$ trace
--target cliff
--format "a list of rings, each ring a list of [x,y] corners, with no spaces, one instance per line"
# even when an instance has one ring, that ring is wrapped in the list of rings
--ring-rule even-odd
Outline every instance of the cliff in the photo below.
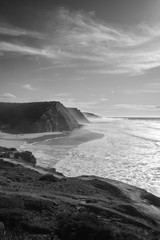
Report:
[[[82,124],[87,123],[89,123],[89,121],[79,109],[75,108],[68,108],[69,111],[72,116],[76,119],[78,123]]]
[[[101,118],[101,116],[91,113],[87,112],[83,112],[84,116],[87,118]]]
[[[67,178],[62,175],[55,173],[53,169],[46,174],[43,174],[35,168],[30,169],[20,165],[0,159],[0,226],[4,226],[6,234],[5,239],[24,240],[44,240],[49,239],[70,240],[95,240],[99,239],[104,240],[160,240],[160,198],[153,195],[142,189],[113,180],[100,178],[93,176],[83,176],[75,178]]]
[[[70,113],[67,108],[65,108],[60,102],[56,102],[52,102],[22,103],[0,103],[0,130],[5,132],[17,134],[15,133],[35,133],[46,132],[63,131],[67,131],[72,130],[79,127],[79,125],[72,115]]]

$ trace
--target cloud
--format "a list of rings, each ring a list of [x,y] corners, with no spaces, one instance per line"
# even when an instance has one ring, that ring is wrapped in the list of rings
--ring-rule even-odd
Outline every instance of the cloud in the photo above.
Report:
[[[23,44],[17,44],[6,42],[0,42],[0,51],[6,53],[4,52],[11,53],[15,53],[23,55],[43,55],[41,56],[45,55],[45,52],[42,50],[31,47],[29,47]]]
[[[82,109],[96,108],[98,107],[99,109],[99,106],[95,106],[100,102],[96,101],[79,101],[75,98],[69,98],[65,99],[61,99],[61,101],[65,106],[70,107],[74,107]]]
[[[51,49],[48,47],[41,48],[37,48],[29,46],[28,46],[22,42],[18,43],[20,44],[14,43],[13,43],[1,41],[0,44],[0,55],[9,54],[12,56],[12,54],[24,55],[28,55],[39,56],[49,59],[54,59],[56,60],[60,58],[65,59],[63,58],[69,57],[69,54],[64,51]]]
[[[100,99],[100,101],[104,102],[108,101],[108,99],[103,97],[103,98]]]
[[[34,31],[27,30],[13,26],[9,25],[5,23],[4,23],[0,25],[0,35],[12,36],[16,37],[21,36],[26,36],[34,38],[42,39],[45,38],[45,34],[44,34]]]
[[[160,83],[154,82],[156,83],[152,82],[154,83],[145,83],[142,87],[142,89],[128,90],[117,90],[117,92],[119,92],[123,94],[129,95],[142,94],[149,94],[156,93],[160,93]]]
[[[153,105],[141,105],[127,104],[117,104],[112,106],[114,107],[112,108],[119,109],[134,110],[141,110],[139,111],[143,110],[141,111],[145,110],[148,110],[153,111],[157,110],[157,106]]]
[[[68,97],[69,94],[67,93],[58,93],[53,95],[56,97]]]
[[[146,87],[147,88],[155,90],[160,90],[160,82],[154,82],[150,83],[146,83],[145,85]]]
[[[16,97],[16,96],[10,93],[7,92],[0,95],[1,100],[2,99],[8,99],[6,98],[15,99]]]
[[[134,26],[130,29],[114,26],[98,19],[94,12],[71,11],[65,8],[58,8],[49,16],[45,26],[44,34],[15,27],[4,25],[0,26],[0,34],[18,37],[19,41],[14,42],[10,40],[0,42],[0,54],[2,58],[4,54],[34,55],[43,57],[49,59],[52,64],[49,66],[41,67],[40,70],[46,70],[52,68],[63,68],[74,67],[79,70],[83,74],[118,74],[137,75],[144,74],[146,71],[160,66],[160,26],[148,26],[144,24],[139,24],[138,26]],[[24,36],[34,37],[37,42],[33,47],[19,37]]]
[[[160,38],[160,33],[159,26],[152,27],[142,24],[133,28],[132,31],[123,29],[119,27],[112,26],[107,23],[98,20],[94,14],[86,13],[78,11],[70,11],[64,8],[60,8],[50,20],[50,31],[51,39],[49,48],[51,52],[56,49],[63,49],[66,58],[71,61],[75,60],[84,60],[89,64],[96,62],[102,66],[91,69],[83,69],[83,72],[89,73],[108,74],[125,74],[136,75],[145,73],[148,70],[160,66],[160,48],[159,44]],[[59,54],[58,57],[62,60]],[[56,21],[56,27],[54,26]]]
[[[22,88],[33,91],[34,90],[36,89],[34,88],[29,84],[26,84],[22,86]]]
[[[118,91],[127,95],[142,94],[158,93],[160,93],[160,89],[140,89],[142,90],[136,89],[138,90],[132,90]]]

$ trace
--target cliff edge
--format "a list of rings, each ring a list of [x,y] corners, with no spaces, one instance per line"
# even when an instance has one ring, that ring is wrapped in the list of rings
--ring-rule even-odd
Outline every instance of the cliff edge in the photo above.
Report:
[[[0,130],[5,132],[17,134],[18,133],[35,133],[46,132],[65,131],[69,131],[79,127],[79,125],[74,117],[70,113],[68,109],[63,106],[60,102],[45,102],[23,103],[0,103]]]
[[[91,117],[91,119],[94,118],[101,118],[101,116],[99,116],[99,115],[87,112],[83,112],[83,113],[85,117],[90,119]]]
[[[75,108],[68,108],[69,111],[72,116],[76,119],[78,123],[82,124],[89,123],[89,121],[79,109]]]
[[[5,237],[0,239],[7,240],[11,239],[18,240],[56,240],[54,239],[63,240],[98,240],[160,240],[160,199],[152,194],[142,189],[116,181],[92,176],[83,176],[75,178],[66,178],[65,176],[55,173],[53,169],[45,175],[34,169],[25,168],[21,165],[10,162],[6,160],[0,159],[0,225],[5,229]],[[2,229],[0,229],[0,233],[3,234]]]

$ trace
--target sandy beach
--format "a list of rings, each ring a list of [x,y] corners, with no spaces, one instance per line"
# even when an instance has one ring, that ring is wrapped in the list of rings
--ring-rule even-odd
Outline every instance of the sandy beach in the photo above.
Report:
[[[2,132],[0,132],[0,146],[9,148],[12,147],[19,148],[26,143],[34,142],[36,138],[36,140],[44,137],[45,138],[51,137],[54,138],[63,135],[63,133],[50,133],[52,132],[43,133],[25,134],[10,134]]]
[[[31,144],[36,143],[47,142],[51,140],[53,145],[78,145],[85,142],[95,140],[103,137],[105,135],[87,130],[87,127],[82,127],[84,128],[73,130],[75,131],[69,132],[47,132],[43,133],[25,134],[10,134],[2,132],[0,132],[0,146],[10,148],[10,147],[14,147],[19,149],[26,144]]]

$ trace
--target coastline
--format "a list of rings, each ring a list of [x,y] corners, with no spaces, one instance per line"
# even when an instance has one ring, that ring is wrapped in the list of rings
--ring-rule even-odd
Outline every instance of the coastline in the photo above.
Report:
[[[51,141],[53,145],[79,145],[85,142],[86,142],[102,138],[105,134],[102,134],[90,131],[83,127],[82,128],[73,130],[74,131],[68,132],[46,132],[42,133],[26,134],[10,134],[2,132],[0,132],[0,146],[10,148],[10,147],[14,147],[20,149],[21,147],[22,146],[26,144],[26,150],[27,148],[27,144],[38,144],[46,142]]]
[[[67,177],[58,178],[47,174],[43,175],[33,169],[25,168],[24,166],[0,159],[0,218],[3,223],[9,239],[24,239],[28,240],[34,239],[38,240],[55,239],[67,240],[68,239],[82,239],[86,240],[91,239],[95,240],[100,239],[116,240],[120,239],[147,240],[152,240],[154,235],[156,240],[160,239],[160,231],[158,230],[160,226],[160,209],[159,198],[144,190],[115,180],[101,178],[94,176],[83,176],[75,178],[65,178]],[[66,229],[68,234],[66,238],[62,238],[66,235]],[[79,237],[81,233],[82,238]]]
[[[159,202],[160,198],[140,188],[115,180],[93,176],[66,177],[55,171],[54,169],[48,173],[38,166],[32,167],[10,160],[0,159],[0,207],[0,216],[8,232],[9,236],[15,236],[14,239],[18,240],[20,236],[26,236],[27,233],[30,239],[40,239],[44,240],[50,237],[54,237],[60,239],[67,226],[69,236],[76,234],[74,239],[82,232],[87,229],[85,234],[93,232],[95,236],[94,240],[100,239],[108,239],[108,233],[110,237],[109,240],[125,239],[144,240],[151,240],[154,234],[156,240],[160,239],[160,231],[156,230],[160,227],[160,206]],[[61,134],[35,135],[29,136],[23,139],[21,135],[18,144],[27,139],[33,143],[39,138],[38,142],[44,142],[54,135],[51,140],[62,146],[67,142],[73,147],[86,141],[91,141],[104,136],[100,134],[84,129],[72,132],[65,135]],[[6,135],[3,140],[10,143],[14,142],[15,136]],[[79,219],[83,225],[81,230],[79,230]],[[81,239],[94,239],[87,235],[87,237]],[[8,224],[8,217],[10,221]]]

